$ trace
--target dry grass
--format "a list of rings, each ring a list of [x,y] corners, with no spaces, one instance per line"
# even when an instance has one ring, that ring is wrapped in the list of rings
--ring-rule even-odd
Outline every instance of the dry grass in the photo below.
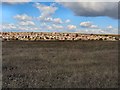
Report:
[[[72,42],[68,41],[64,42],[64,41],[59,42],[59,41],[53,42],[55,41],[49,42],[20,42],[14,41],[12,42],[3,42],[3,88],[51,88],[49,87],[56,88],[117,88],[118,86],[118,42],[98,41],[76,41]]]

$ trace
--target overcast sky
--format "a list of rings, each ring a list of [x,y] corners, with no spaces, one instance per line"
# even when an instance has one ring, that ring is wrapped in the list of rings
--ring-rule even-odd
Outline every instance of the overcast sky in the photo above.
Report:
[[[1,26],[3,31],[9,31],[28,32],[71,32],[90,33],[99,33],[106,34],[104,33],[111,34],[117,34],[118,32],[118,3],[116,2],[56,2],[60,0],[55,0],[55,2],[30,2],[30,0],[20,0],[20,2],[12,2],[16,0],[5,0],[7,1],[1,4],[0,7],[2,7],[2,16],[0,16],[1,21],[2,25],[0,25]]]

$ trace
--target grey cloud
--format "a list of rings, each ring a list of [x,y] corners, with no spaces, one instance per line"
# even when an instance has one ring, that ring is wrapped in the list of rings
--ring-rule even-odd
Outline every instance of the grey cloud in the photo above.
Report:
[[[92,17],[102,16],[106,16],[117,19],[118,17],[118,3],[116,2],[59,2],[66,7],[67,7],[72,10],[75,14],[75,15],[79,16]]]

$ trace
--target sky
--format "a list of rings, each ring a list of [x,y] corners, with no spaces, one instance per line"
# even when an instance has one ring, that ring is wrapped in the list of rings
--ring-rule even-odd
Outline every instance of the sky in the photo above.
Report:
[[[57,2],[57,0],[52,2],[32,2],[29,0],[22,0],[19,2],[13,2],[14,0],[9,1],[9,2],[6,0],[6,2],[2,2],[2,6],[0,3],[0,8],[2,8],[2,16],[0,16],[0,28],[2,28],[2,31],[7,32],[64,32],[81,33],[100,34],[118,34],[118,19],[119,21],[118,14],[118,3],[116,2]]]

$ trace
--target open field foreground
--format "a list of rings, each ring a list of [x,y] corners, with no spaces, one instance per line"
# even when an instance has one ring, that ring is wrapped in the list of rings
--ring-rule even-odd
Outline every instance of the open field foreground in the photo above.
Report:
[[[2,52],[3,58],[3,88],[117,88],[118,86],[118,42],[116,41],[39,41],[33,42],[27,41],[29,42],[21,41],[12,41],[6,42],[6,41],[2,43],[3,48]]]

